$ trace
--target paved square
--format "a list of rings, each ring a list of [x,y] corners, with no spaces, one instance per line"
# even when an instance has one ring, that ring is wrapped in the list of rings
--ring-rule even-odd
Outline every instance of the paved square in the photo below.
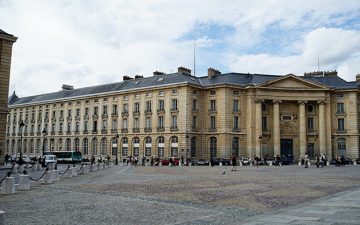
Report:
[[[351,215],[341,224],[352,224],[358,218],[356,211],[360,210],[360,199],[353,201],[355,192],[360,197],[360,166],[332,167],[317,168],[313,167],[307,169],[296,166],[270,167],[239,167],[237,171],[232,172],[229,167],[138,167],[117,166],[72,178],[62,178],[60,182],[48,185],[38,185],[30,191],[20,191],[13,195],[0,195],[0,209],[6,210],[6,224],[188,224],[279,224],[283,223],[304,224],[333,224],[340,223],[341,218],[334,217],[333,209],[341,207],[344,213]],[[349,199],[343,199],[347,192]]]

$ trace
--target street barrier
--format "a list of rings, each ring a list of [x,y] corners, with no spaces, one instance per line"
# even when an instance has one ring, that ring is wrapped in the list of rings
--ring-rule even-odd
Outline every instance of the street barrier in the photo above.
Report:
[[[44,174],[43,184],[51,184],[52,183],[52,179],[51,172],[47,170],[47,172],[46,170]]]
[[[3,182],[2,188],[0,193],[3,194],[15,194],[15,181],[14,177],[6,177],[4,181]]]
[[[30,185],[30,176],[28,175],[20,175],[19,178],[19,182],[17,188],[17,190],[30,190],[31,186]]]
[[[60,179],[59,170],[52,170],[51,172],[53,182],[54,181],[60,181]]]
[[[5,211],[1,211],[0,209],[0,225],[5,225]]]
[[[77,171],[76,167],[72,167],[71,170],[73,178],[74,177],[78,175],[77,172]]]

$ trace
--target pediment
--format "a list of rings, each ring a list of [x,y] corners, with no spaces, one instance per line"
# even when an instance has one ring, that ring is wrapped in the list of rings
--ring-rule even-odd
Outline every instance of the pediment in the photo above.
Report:
[[[257,86],[260,87],[270,88],[279,89],[327,89],[328,87],[314,82],[303,79],[292,74],[290,74],[280,78],[263,83]]]

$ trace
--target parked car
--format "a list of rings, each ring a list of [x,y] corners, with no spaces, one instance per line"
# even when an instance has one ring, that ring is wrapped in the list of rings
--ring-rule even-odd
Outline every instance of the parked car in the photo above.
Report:
[[[57,159],[56,155],[47,155],[43,156],[43,159],[45,163],[45,165],[53,163],[53,164],[57,164]]]
[[[350,158],[345,158],[344,164],[347,165],[353,165],[353,160]],[[331,165],[336,165],[336,159],[332,159],[330,162]],[[340,164],[342,164],[341,161]]]
[[[243,157],[242,156],[241,161],[244,166],[249,165],[250,165],[251,162],[250,162],[249,158],[245,157]]]
[[[280,161],[281,163],[281,165],[292,165],[293,163],[293,159],[291,158],[285,157],[281,157],[280,160],[276,159],[275,160],[273,164],[274,165],[280,165]]]
[[[22,155],[22,158],[23,162],[28,163],[33,163],[33,161],[28,157],[24,155]]]
[[[165,166],[169,165],[169,163],[170,159],[168,158],[160,160],[163,166]],[[173,161],[174,165],[177,166],[179,165],[180,159],[179,158],[175,158],[174,156]]]
[[[193,164],[196,165],[201,166],[205,166],[209,165],[209,161],[205,159],[198,159],[196,163],[197,164]]]
[[[218,158],[214,158],[213,160],[213,164],[218,166],[220,165],[220,161],[221,162],[223,166],[227,166],[230,165],[230,159]]]
[[[270,165],[270,162],[274,163],[275,161],[275,157],[267,157],[266,160],[266,164],[269,165]]]
[[[355,160],[357,164],[360,164],[360,158],[358,158]]]

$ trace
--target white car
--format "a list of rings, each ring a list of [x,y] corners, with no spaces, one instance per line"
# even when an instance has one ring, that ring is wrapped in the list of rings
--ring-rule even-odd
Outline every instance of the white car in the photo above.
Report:
[[[32,161],[30,158],[24,155],[22,155],[22,160],[26,163],[31,163]]]
[[[44,157],[43,155],[43,159],[46,165],[49,164],[54,163],[52,164],[57,164],[57,160],[56,155],[45,155]]]

